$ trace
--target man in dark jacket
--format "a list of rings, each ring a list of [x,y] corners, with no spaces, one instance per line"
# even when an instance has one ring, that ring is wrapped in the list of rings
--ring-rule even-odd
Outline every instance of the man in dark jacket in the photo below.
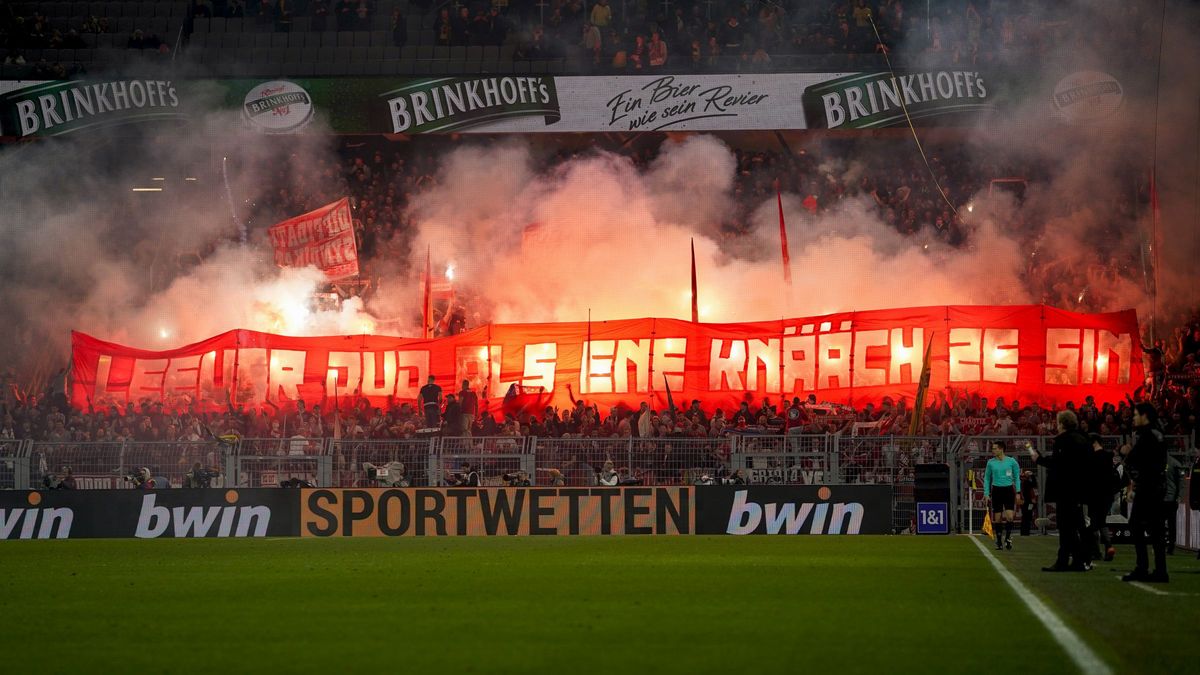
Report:
[[[1088,522],[1084,545],[1090,551],[1093,561],[1102,558],[1110,562],[1115,554],[1107,524],[1107,517],[1111,509],[1115,495],[1121,488],[1121,481],[1114,465],[1114,454],[1104,447],[1101,437],[1097,434],[1089,435],[1092,451],[1089,460],[1090,473],[1088,477],[1085,496]]]
[[[1046,498],[1055,504],[1059,537],[1059,547],[1055,563],[1042,569],[1047,572],[1086,571],[1091,568],[1087,551],[1082,542],[1083,518],[1082,504],[1085,498],[1085,486],[1089,471],[1090,443],[1088,437],[1078,430],[1078,419],[1073,411],[1065,410],[1058,413],[1057,420],[1059,434],[1053,440],[1053,453],[1044,457],[1031,448],[1030,453],[1035,462],[1047,468],[1046,489]]]
[[[1163,437],[1157,426],[1157,412],[1152,404],[1143,402],[1136,405],[1133,418],[1134,428],[1134,441],[1125,458],[1125,473],[1133,483],[1134,497],[1129,524],[1135,547],[1136,563],[1135,569],[1122,577],[1123,581],[1168,582],[1166,562],[1165,521],[1162,515],[1162,504],[1165,500],[1167,453]],[[1156,569],[1149,573],[1146,541],[1147,533],[1154,551]]]

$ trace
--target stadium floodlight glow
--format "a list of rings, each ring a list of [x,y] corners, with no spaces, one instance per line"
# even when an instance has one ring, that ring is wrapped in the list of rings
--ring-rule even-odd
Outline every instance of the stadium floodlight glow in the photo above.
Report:
[[[453,281],[454,278],[455,268],[453,263],[448,264],[445,273],[446,280]]]
[[[153,181],[164,181],[166,180],[165,177],[154,177],[150,179]]]
[[[968,203],[966,207],[967,211],[970,213],[974,212],[973,211],[973,203]]]
[[[131,189],[132,192],[162,192],[164,188],[158,187],[136,187]]]
[[[165,327],[161,327],[159,330],[159,337],[164,340],[170,338],[170,331]]]
[[[196,177],[185,177],[184,180],[194,182],[198,180]]]

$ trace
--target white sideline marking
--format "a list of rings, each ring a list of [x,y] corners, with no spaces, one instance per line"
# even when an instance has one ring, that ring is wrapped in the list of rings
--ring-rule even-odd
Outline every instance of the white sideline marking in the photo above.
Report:
[[[1193,596],[1198,595],[1195,593],[1171,592],[1163,591],[1141,582],[1127,582],[1132,586],[1144,591],[1160,596]],[[1118,575],[1117,579],[1121,579]]]
[[[1166,596],[1171,595],[1171,593],[1160,590],[1143,583],[1134,581],[1135,582],[1129,582],[1130,585],[1150,593],[1161,596]]]
[[[1045,627],[1083,673],[1098,675],[1111,675],[1112,671],[1088,645],[1081,639],[1044,603],[1025,586],[974,536],[968,537],[985,556],[997,572],[1008,584],[1031,612]]]

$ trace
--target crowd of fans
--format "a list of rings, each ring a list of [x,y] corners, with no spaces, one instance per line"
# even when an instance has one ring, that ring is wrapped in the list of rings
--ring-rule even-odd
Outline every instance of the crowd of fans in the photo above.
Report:
[[[1121,58],[1149,58],[1137,48],[1155,42],[1137,39],[1157,18],[1140,3],[1129,3],[1094,16],[1083,16],[1030,0],[1011,2],[940,0],[916,3],[903,0],[839,0],[822,4],[793,0],[527,0],[417,0],[409,12],[393,7],[391,25],[396,46],[408,44],[410,20],[434,31],[437,46],[513,46],[516,59],[566,58],[583,71],[640,73],[768,68],[777,57],[836,55],[853,63],[856,58],[886,53],[945,66],[977,67],[1034,60],[1056,52],[1095,48],[1109,53],[1113,44],[1134,45]],[[390,6],[373,0],[194,0],[191,10],[193,17],[253,18],[277,31],[291,31],[296,17],[307,17],[309,30],[355,31],[378,27],[372,19]],[[85,49],[80,33],[105,33],[113,31],[108,17],[82,16],[66,31],[51,27],[42,13],[19,16],[12,2],[0,1],[0,50],[8,64],[24,64],[22,50],[46,48]],[[120,35],[132,50],[169,50],[157,35]],[[47,64],[43,75],[58,75],[55,64]]]

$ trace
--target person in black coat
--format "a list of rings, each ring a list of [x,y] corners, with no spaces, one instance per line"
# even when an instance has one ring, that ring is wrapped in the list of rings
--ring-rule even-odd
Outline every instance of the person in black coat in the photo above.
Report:
[[[1157,412],[1152,404],[1143,402],[1136,405],[1134,413],[1134,441],[1125,458],[1125,474],[1133,482],[1134,496],[1129,524],[1135,547],[1136,563],[1134,570],[1122,577],[1123,581],[1167,582],[1165,523],[1162,513],[1162,504],[1165,498],[1167,485],[1167,452],[1163,436],[1158,427]],[[1149,573],[1146,541],[1147,533],[1154,551],[1155,570]]]
[[[1046,488],[1046,500],[1055,503],[1059,536],[1059,547],[1055,563],[1042,569],[1047,572],[1086,571],[1092,568],[1082,538],[1084,524],[1082,505],[1085,499],[1085,487],[1089,472],[1090,440],[1078,428],[1078,419],[1073,411],[1065,410],[1058,413],[1057,420],[1059,434],[1053,440],[1053,453],[1043,456],[1031,447],[1030,454],[1036,463],[1047,468]]]
[[[1115,494],[1120,491],[1122,480],[1116,470],[1113,453],[1104,447],[1101,437],[1097,434],[1091,434],[1089,438],[1092,450],[1089,460],[1090,474],[1087,481],[1087,491],[1085,504],[1089,523],[1086,531],[1084,544],[1090,552],[1093,560],[1102,558],[1110,562],[1115,554],[1107,524],[1107,517],[1111,509]]]

